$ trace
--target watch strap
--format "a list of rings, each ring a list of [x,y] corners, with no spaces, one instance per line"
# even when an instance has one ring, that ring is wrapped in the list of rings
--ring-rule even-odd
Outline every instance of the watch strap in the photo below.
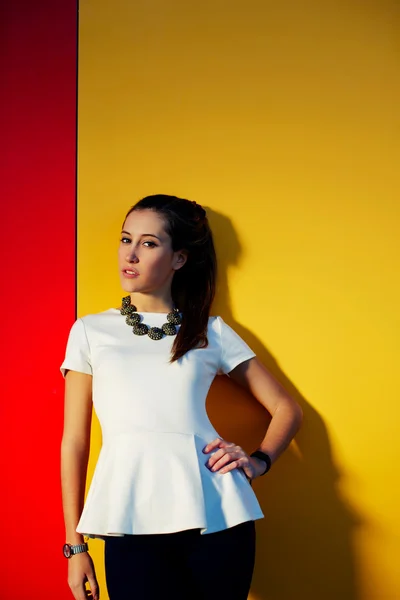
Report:
[[[66,558],[70,558],[75,555],[84,552],[88,552],[89,548],[87,543],[77,544],[73,545],[66,543],[63,548],[64,555]]]
[[[257,450],[250,454],[250,457],[254,457],[259,459],[265,462],[266,464],[266,468],[264,472],[260,475],[265,475],[270,469],[272,465],[272,461],[270,456],[267,454],[261,451]]]
[[[82,543],[84,544],[72,545],[71,546],[71,553],[74,555],[80,553],[89,551],[88,550],[88,544],[86,543]]]

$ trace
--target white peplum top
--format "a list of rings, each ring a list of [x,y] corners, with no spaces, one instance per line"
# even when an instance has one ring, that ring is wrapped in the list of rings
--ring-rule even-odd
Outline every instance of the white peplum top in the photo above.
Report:
[[[65,358],[60,370],[64,376],[68,369],[93,375],[93,405],[102,429],[102,445],[96,467],[76,531],[89,537],[120,536],[126,534],[168,533],[197,528],[204,534],[220,531],[246,521],[263,518],[263,514],[254,492],[241,468],[224,474],[210,471],[206,465],[211,454],[203,454],[204,447],[219,435],[208,418],[206,407],[207,393],[216,374],[228,373],[239,364],[256,356],[240,336],[218,316],[210,317],[208,327],[208,347],[192,349],[176,362],[169,363],[174,336],[166,336],[160,340],[134,335],[117,308],[78,318],[70,329]],[[140,313],[146,325],[159,327],[166,322],[166,313]]]

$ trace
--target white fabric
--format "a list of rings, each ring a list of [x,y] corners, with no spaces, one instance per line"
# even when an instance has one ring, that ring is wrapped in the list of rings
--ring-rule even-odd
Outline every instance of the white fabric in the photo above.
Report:
[[[109,310],[77,319],[70,330],[65,359],[61,366],[62,373],[73,370],[93,375],[93,404],[102,428],[103,443],[92,481],[76,531],[93,538],[108,535],[167,533],[200,527],[202,533],[209,533],[231,527],[245,521],[258,519],[264,516],[255,495],[242,470],[237,469],[225,474],[211,472],[205,465],[211,454],[203,454],[203,448],[219,435],[211,423],[205,409],[206,396],[216,373],[227,373],[242,362],[255,356],[254,352],[221,317],[210,317],[208,327],[208,347],[192,349],[176,362],[168,363],[174,337],[168,336],[156,341],[146,336],[135,336],[118,309]],[[142,313],[144,322],[151,326],[160,326],[167,320],[164,313]]]

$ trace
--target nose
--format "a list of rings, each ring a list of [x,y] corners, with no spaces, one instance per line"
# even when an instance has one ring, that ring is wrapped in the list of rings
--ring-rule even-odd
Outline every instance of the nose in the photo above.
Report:
[[[139,259],[138,258],[134,249],[128,251],[127,258],[128,262],[137,263]]]

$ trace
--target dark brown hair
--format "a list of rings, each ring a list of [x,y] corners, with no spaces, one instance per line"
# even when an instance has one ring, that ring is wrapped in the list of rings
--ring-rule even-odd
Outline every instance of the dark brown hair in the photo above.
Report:
[[[189,253],[185,265],[174,273],[171,290],[173,302],[182,313],[183,317],[181,326],[172,346],[171,357],[171,363],[180,358],[191,349],[196,347],[203,348],[208,345],[207,328],[211,307],[215,294],[217,263],[213,238],[205,210],[196,202],[168,195],[152,195],[144,198],[130,208],[125,218],[134,211],[143,210],[153,210],[164,218],[166,231],[171,238],[173,251],[185,250]]]

